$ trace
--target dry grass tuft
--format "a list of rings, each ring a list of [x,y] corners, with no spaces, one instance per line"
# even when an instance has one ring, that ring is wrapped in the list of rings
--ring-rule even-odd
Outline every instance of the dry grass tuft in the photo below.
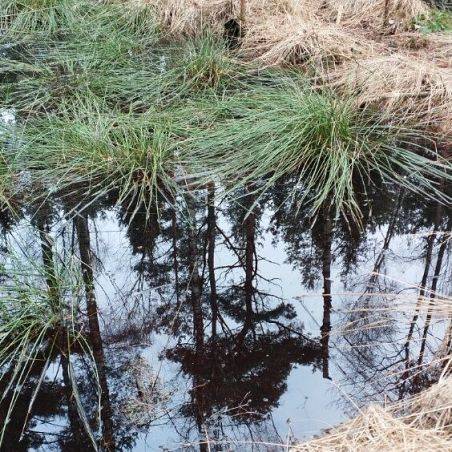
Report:
[[[443,432],[449,434],[449,439],[452,443],[452,376],[440,380],[439,382],[411,399],[407,406],[401,402],[392,408],[395,414],[399,414],[406,423],[420,429],[433,429],[438,432]],[[451,450],[450,446],[449,448],[443,450]]]
[[[230,0],[156,0],[151,3],[155,10],[157,20],[164,32],[172,37],[185,37],[189,36],[193,37],[201,34],[203,30],[207,28],[213,30],[222,31],[225,22],[232,17],[233,13]]]
[[[300,16],[286,15],[272,16],[263,21],[250,25],[244,38],[242,46],[243,53],[247,58],[256,59],[267,66],[291,64],[300,64],[313,63],[317,66],[329,65],[351,60],[368,55],[372,52],[372,45],[362,37],[355,33],[351,33],[332,24],[328,24],[315,20],[308,20]]]
[[[375,106],[384,110],[390,114],[403,115],[417,121],[422,120],[429,128],[438,131],[440,139],[447,139],[452,118],[452,75],[449,69],[436,66],[425,60],[417,59],[401,54],[377,56],[344,65],[331,74],[331,83],[344,94],[354,94],[360,106]]]
[[[452,42],[450,33],[445,32],[439,33],[423,33],[410,31],[395,34],[383,37],[383,42],[388,49],[397,49],[411,55],[416,58],[421,57],[433,62],[440,67],[449,67],[452,63]]]
[[[428,15],[429,9],[427,5],[421,0],[328,0],[323,10],[324,14],[331,20],[350,26],[381,29],[383,24],[389,25],[394,29],[401,29],[406,30],[411,28],[414,19],[421,15]]]
[[[364,450],[373,451],[414,451],[418,450],[441,451],[452,450],[452,376],[442,379],[436,384],[412,398],[387,407],[371,406],[354,419],[330,430],[326,435],[292,447],[292,451],[360,451]]]
[[[240,16],[240,1],[227,0],[126,0],[129,4],[147,4],[154,9],[157,19],[163,31],[172,37],[192,37],[199,36],[206,28],[219,34],[223,34],[225,22],[232,18],[238,20]],[[313,0],[245,0],[245,21],[247,25],[255,23],[279,14],[288,14],[296,16],[311,17],[318,8],[317,3]]]

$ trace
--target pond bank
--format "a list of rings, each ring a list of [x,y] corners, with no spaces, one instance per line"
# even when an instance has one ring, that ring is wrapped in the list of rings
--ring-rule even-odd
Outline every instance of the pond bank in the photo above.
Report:
[[[302,444],[294,446],[289,449],[294,452],[327,451],[357,451],[364,450],[375,451],[380,450],[389,451],[428,450],[439,452],[452,449],[452,377],[445,377],[436,384],[412,398],[396,404],[382,407],[378,406],[372,406],[368,408],[357,418],[329,431],[326,435]]]

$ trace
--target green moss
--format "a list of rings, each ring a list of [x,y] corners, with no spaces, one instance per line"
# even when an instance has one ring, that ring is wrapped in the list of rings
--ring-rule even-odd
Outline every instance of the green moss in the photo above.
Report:
[[[424,33],[445,32],[450,32],[452,29],[452,12],[445,10],[433,10],[427,15],[422,15],[416,18],[413,22],[413,28],[418,29]]]

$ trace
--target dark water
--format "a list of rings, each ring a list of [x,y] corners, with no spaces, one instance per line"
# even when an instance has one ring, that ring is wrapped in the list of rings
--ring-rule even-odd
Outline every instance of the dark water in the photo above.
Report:
[[[360,228],[348,217],[334,218],[326,208],[314,220],[307,209],[285,202],[290,182],[280,186],[260,200],[256,208],[248,210],[255,200],[252,196],[242,198],[241,203],[222,202],[217,194],[214,207],[206,192],[176,209],[163,200],[148,210],[114,206],[114,198],[95,201],[74,217],[70,198],[44,201],[34,206],[22,206],[20,220],[3,213],[2,260],[6,268],[12,259],[40,264],[46,258],[80,267],[84,276],[79,278],[81,306],[77,319],[94,353],[92,358],[78,350],[54,357],[27,421],[28,406],[40,375],[39,362],[28,378],[9,421],[3,450],[92,450],[78,418],[67,373],[70,358],[84,410],[99,442],[110,442],[116,450],[154,451],[163,450],[285,450],[283,445],[312,436],[342,421],[372,401],[399,400],[427,386],[438,378],[450,329],[446,314],[432,310],[425,334],[426,303],[409,333],[422,282],[432,308],[451,292],[450,240],[451,218],[449,209],[390,187],[380,187],[360,200],[364,214]],[[99,425],[97,407],[100,400],[103,429]],[[96,361],[97,379],[89,360]],[[5,420],[6,404],[0,416]],[[88,289],[93,278],[94,292]],[[430,290],[440,295],[430,298]]]

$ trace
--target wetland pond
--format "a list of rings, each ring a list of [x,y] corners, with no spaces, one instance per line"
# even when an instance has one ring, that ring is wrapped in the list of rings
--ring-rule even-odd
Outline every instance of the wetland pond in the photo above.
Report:
[[[53,347],[51,359],[36,357],[21,382],[18,397],[9,394],[1,403],[2,424],[9,418],[3,440],[3,450],[130,450],[138,451],[183,450],[217,451],[286,450],[287,445],[313,436],[347,419],[369,403],[402,399],[434,383],[442,371],[442,350],[450,344],[450,323],[439,307],[451,290],[450,242],[451,216],[446,207],[390,186],[370,189],[360,201],[363,213],[360,228],[343,216],[335,218],[325,209],[313,220],[303,206],[296,208],[286,200],[291,181],[278,184],[258,201],[249,194],[237,202],[222,201],[210,188],[179,209],[164,199],[151,206],[116,205],[115,194],[75,203],[72,194],[19,208],[20,216],[2,213],[1,249],[3,297],[13,292],[50,291],[56,285],[54,272],[66,274],[57,295],[72,305],[70,327],[76,329],[85,346]],[[3,370],[2,392],[14,378],[14,364]],[[40,346],[44,357],[46,343],[62,333],[54,330]]]
[[[435,82],[424,83],[427,95],[404,96],[406,89],[390,89],[403,94],[399,115],[335,92],[317,83],[330,78],[310,71],[339,64],[333,53],[321,58],[298,50],[290,51],[290,67],[266,67],[242,57],[230,40],[206,30],[182,43],[162,26],[153,2],[7,1],[0,14],[0,452],[34,451],[289,451],[291,445],[324,433],[374,403],[402,401],[439,381],[452,351],[451,180],[450,152],[433,143],[427,125],[436,133],[436,113],[445,124],[446,100]],[[327,41],[344,53],[327,27]],[[439,104],[430,117],[430,98]],[[417,116],[427,102],[429,111]]]

